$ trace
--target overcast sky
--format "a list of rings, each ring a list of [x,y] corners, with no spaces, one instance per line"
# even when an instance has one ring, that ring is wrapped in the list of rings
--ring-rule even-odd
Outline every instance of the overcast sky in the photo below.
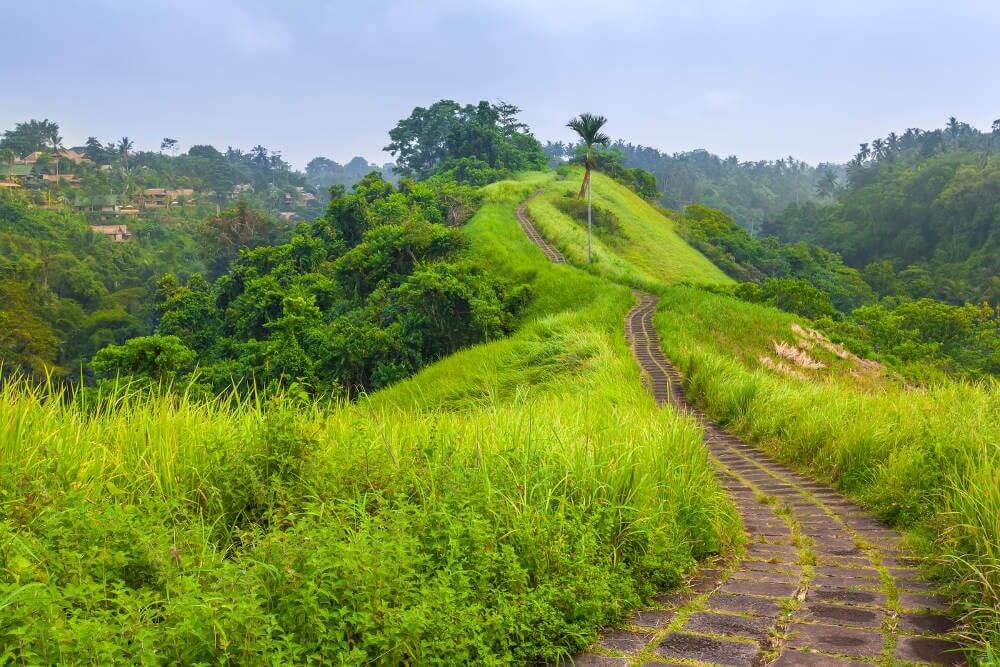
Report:
[[[996,0],[923,0],[687,2],[496,0],[351,1],[129,0],[3,2],[0,35],[0,129],[31,117],[58,120],[68,146],[94,134],[105,141],[128,134],[142,149],[155,149],[163,136],[179,137],[183,148],[197,142],[246,147],[259,143],[278,150],[298,168],[318,154],[343,162],[356,154],[383,163],[388,129],[415,107],[446,97],[467,103],[487,99],[516,103],[539,139],[569,139],[564,123],[579,111],[606,114],[611,135],[671,152],[699,148],[744,159],[768,159],[790,154],[810,162],[848,160],[859,142],[909,127],[941,127],[950,114],[983,129],[1000,116],[1000,3]]]

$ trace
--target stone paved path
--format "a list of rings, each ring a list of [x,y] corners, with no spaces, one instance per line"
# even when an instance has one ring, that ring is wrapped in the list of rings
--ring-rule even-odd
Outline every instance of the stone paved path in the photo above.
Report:
[[[516,216],[523,230],[529,238],[545,255],[552,263],[567,263],[566,259],[561,252],[546,241],[537,230],[531,221],[526,209],[527,201],[520,203],[516,210]],[[539,191],[535,191],[529,199],[537,195]]]
[[[722,431],[684,397],[680,378],[661,351],[652,320],[657,300],[651,295],[638,292],[638,303],[626,319],[626,334],[654,398],[696,418],[703,424],[706,444],[716,465],[721,484],[731,495],[743,518],[748,541],[741,561],[699,571],[686,591],[662,597],[658,607],[634,614],[626,628],[605,631],[591,651],[574,659],[575,664],[603,666],[702,663],[725,665],[765,665],[965,664],[956,644],[946,638],[953,622],[943,613],[948,603],[935,595],[899,546],[899,537],[841,495],[771,460],[761,451]]]
[[[948,637],[954,622],[946,615],[947,601],[933,594],[932,586],[921,578],[916,561],[907,557],[899,545],[899,535],[836,492],[771,460],[765,453],[724,432],[685,398],[680,376],[663,354],[652,320],[657,301],[653,295],[637,292],[637,303],[625,320],[626,336],[643,373],[644,381],[659,405],[666,403],[700,421],[722,487],[728,491],[742,516],[747,546],[740,561],[701,568],[682,591],[660,596],[656,607],[634,613],[626,627],[606,630],[589,652],[574,657],[573,664],[591,667],[680,664],[810,666],[926,664],[965,665],[959,646]],[[565,263],[565,257],[543,239],[531,223],[522,202],[516,214],[526,233],[552,262]]]

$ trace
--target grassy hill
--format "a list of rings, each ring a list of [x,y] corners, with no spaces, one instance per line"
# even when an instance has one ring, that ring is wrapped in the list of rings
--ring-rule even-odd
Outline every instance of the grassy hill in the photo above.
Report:
[[[579,186],[579,172],[562,173],[533,173],[485,187],[483,204],[466,228],[474,252],[494,271],[528,283],[533,293],[514,334],[463,350],[355,404],[317,405],[291,395],[270,403],[252,398],[201,404],[175,395],[123,395],[95,407],[44,396],[19,384],[0,389],[0,462],[6,466],[0,588],[0,643],[12,658],[34,663],[61,660],[196,662],[306,661],[420,663],[445,655],[456,662],[496,664],[557,659],[588,644],[600,626],[615,622],[653,592],[676,585],[696,561],[735,547],[740,533],[734,509],[713,478],[698,426],[652,403],[624,341],[623,318],[633,303],[632,286],[662,295],[656,322],[668,354],[684,371],[692,396],[721,422],[846,491],[917,537],[927,553],[940,555],[944,573],[987,627],[996,620],[1000,505],[996,385],[953,383],[919,391],[812,336],[808,320],[678,283],[728,283],[726,276],[678,237],[670,220],[612,180],[594,175],[594,201],[607,225],[596,230],[596,264],[584,268],[584,224],[562,200]],[[524,235],[515,217],[516,205],[536,192],[528,208],[537,227],[570,259],[570,265],[552,265]],[[804,367],[778,354],[775,343],[807,350],[822,366]]]
[[[5,473],[0,622],[0,644],[10,656],[29,662],[237,662],[330,660],[336,662],[424,663],[445,656],[453,662],[495,664],[556,659],[589,644],[600,626],[616,622],[648,596],[677,584],[696,561],[731,548],[740,535],[735,511],[714,480],[696,425],[652,404],[624,341],[621,321],[633,302],[629,288],[572,267],[551,265],[524,236],[513,214],[518,202],[538,188],[560,183],[547,173],[488,186],[484,204],[467,228],[474,249],[494,270],[528,281],[534,294],[515,335],[461,351],[408,380],[353,404],[319,405],[291,396],[268,402],[253,398],[203,403],[168,394],[150,396],[123,391],[92,406],[51,396],[18,384],[0,389],[0,450]]]
[[[664,285],[682,281],[705,283],[731,283],[731,279],[696,250],[683,241],[674,229],[674,223],[633,192],[600,173],[593,174],[594,208],[612,214],[614,229],[595,229],[594,247],[595,264],[588,267],[586,261],[587,243],[585,218],[575,219],[560,209],[556,202],[574,197],[579,190],[582,173],[581,169],[568,169],[550,181],[527,206],[531,218],[542,234],[559,248],[571,262],[615,281],[655,291]]]

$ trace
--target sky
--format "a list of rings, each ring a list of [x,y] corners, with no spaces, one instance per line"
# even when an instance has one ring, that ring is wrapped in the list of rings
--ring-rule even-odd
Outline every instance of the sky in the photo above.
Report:
[[[384,163],[388,130],[413,109],[446,98],[466,103],[483,99],[515,103],[539,140],[569,140],[565,122],[583,110],[606,115],[611,136],[670,152],[700,148],[753,161],[791,155],[811,163],[848,160],[860,142],[909,127],[940,128],[951,114],[982,129],[1000,116],[1000,3],[995,0],[902,0],[641,2],[637,0],[427,0],[419,1],[219,0],[35,0],[4,3],[0,27],[0,130],[32,117],[59,121],[66,145],[80,144],[91,134],[105,141],[128,135],[140,149],[155,150],[164,136],[179,138],[182,149],[198,143],[247,148],[259,143],[278,151],[298,169],[318,154],[343,162],[356,155]]]

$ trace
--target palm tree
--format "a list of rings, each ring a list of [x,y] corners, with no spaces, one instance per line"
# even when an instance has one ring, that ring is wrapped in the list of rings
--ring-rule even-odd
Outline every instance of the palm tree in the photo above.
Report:
[[[872,141],[872,148],[873,154],[876,160],[882,159],[885,155],[886,145],[883,139],[877,138]]]
[[[837,187],[837,178],[832,170],[826,169],[817,183],[815,191],[817,195],[822,198],[831,197],[835,194]]]
[[[127,136],[123,136],[116,147],[121,157],[122,164],[123,176],[128,170],[128,166],[127,162],[129,153],[134,144]]]
[[[586,149],[584,160],[585,172],[579,196],[581,198],[586,191],[588,198],[588,263],[593,262],[592,251],[592,194],[590,186],[591,176],[591,171],[596,165],[593,149],[594,145],[607,145],[611,139],[600,129],[606,124],[607,120],[604,116],[596,116],[589,113],[583,113],[567,122],[567,126],[578,134]]]
[[[47,141],[55,156],[55,163],[57,180],[58,180],[59,170],[59,164],[61,156],[59,152],[62,147],[62,138],[58,133],[58,126],[53,126],[45,140]]]
[[[859,164],[864,162],[871,156],[868,143],[860,143],[859,151],[856,157]]]

